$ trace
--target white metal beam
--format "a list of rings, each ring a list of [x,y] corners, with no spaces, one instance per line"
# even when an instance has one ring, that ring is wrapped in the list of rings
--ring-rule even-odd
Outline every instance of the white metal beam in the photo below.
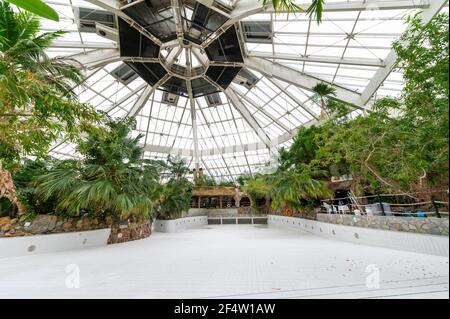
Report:
[[[133,96],[142,90],[147,86],[149,86],[145,83],[144,83],[140,85],[135,89],[136,90],[131,91],[125,95],[112,105],[105,110],[106,113],[108,113],[115,109],[117,107],[119,107]]]
[[[273,145],[268,136],[260,126],[257,122],[252,115],[241,101],[237,94],[229,87],[224,92],[227,96],[230,101],[238,111],[251,128],[252,128],[264,145],[268,148],[270,152],[275,153],[274,148],[275,145]]]
[[[92,69],[105,66],[105,65],[119,61],[141,62],[152,63],[157,63],[160,61],[156,58],[151,58],[129,57],[124,57],[120,56],[120,51],[117,49],[102,49],[98,50],[94,50],[65,57],[63,58],[70,62],[72,60],[74,65],[81,68],[86,69]]]
[[[230,84],[230,89],[242,99],[246,101],[250,104],[256,109],[258,110],[274,123],[276,125],[286,132],[289,132],[290,130],[287,126],[276,118],[275,119],[274,115],[267,111],[261,106],[247,96],[235,91],[231,85]]]
[[[76,54],[71,56],[65,57],[68,61],[72,60],[75,66],[86,69],[92,69],[104,66],[110,63],[116,62],[121,60],[120,53],[118,49],[102,49],[100,50],[96,50],[85,53]]]
[[[332,3],[325,3],[323,12],[334,12],[361,11],[389,10],[412,9],[427,9],[430,5],[430,0],[425,0],[416,2],[412,1],[398,0],[398,1],[368,2],[346,3],[348,2]],[[202,44],[205,47],[226,31],[230,27],[237,22],[245,18],[258,13],[275,13],[275,11],[270,3],[264,7],[260,0],[239,0],[235,5],[230,15],[230,19],[226,22],[210,37]],[[208,7],[214,9],[213,1],[203,0],[202,3]],[[311,3],[300,3],[298,4],[302,9],[307,9]],[[283,10],[276,13],[289,13]]]
[[[419,9],[425,9],[430,6],[430,2],[434,2],[435,0],[430,1],[430,0],[415,1],[405,0],[396,0],[394,1],[375,1],[341,2],[334,2],[325,3],[323,12],[341,12],[358,11],[362,11],[369,10],[367,11],[384,10],[396,10]],[[309,7],[310,3],[299,3],[299,6],[304,9]],[[265,12],[275,13],[274,7],[269,7]],[[239,2],[243,1],[246,2],[258,2],[258,0],[240,0]]]
[[[86,42],[82,43],[79,41],[65,41],[57,40],[52,43],[50,48],[54,48],[87,49],[116,49],[118,48],[117,44],[113,43],[90,42]]]
[[[396,51],[392,49],[385,60],[386,66],[387,67],[378,69],[377,71],[363,92],[361,97],[364,104],[368,102],[395,67],[397,59]],[[428,23],[435,15],[439,13],[446,4],[448,0],[433,0],[429,5],[421,14],[421,18],[423,23]]]
[[[399,0],[395,1],[381,1],[373,2],[375,1],[353,2],[325,3],[323,10],[323,12],[339,12],[372,10],[393,10],[416,9],[427,9],[430,5],[430,1],[425,0],[423,1],[412,1]],[[231,13],[231,18],[234,19],[239,20],[253,14],[262,12],[267,13],[276,13],[271,5],[266,6],[265,8],[259,0],[239,0]],[[309,7],[311,3],[297,3],[301,8],[306,9]],[[279,13],[288,13],[284,10],[276,12]]]
[[[190,80],[186,80],[186,84],[190,105],[190,110],[192,126],[193,141],[194,147],[194,152],[193,157],[195,169],[198,171],[200,167],[199,145],[198,140],[198,131],[197,120],[196,103],[193,94],[191,82]],[[191,50],[185,49],[186,62],[187,72],[188,77],[190,77],[192,72],[192,67],[191,60],[192,62]]]
[[[148,100],[152,94],[154,94],[155,90],[162,85],[170,78],[170,74],[166,74],[164,77],[159,80],[156,84],[152,86],[148,85],[141,94],[139,98],[135,103],[128,113],[128,116],[135,117],[145,105]]]
[[[271,78],[266,78],[281,91],[285,94],[295,103],[308,113],[311,116],[315,119],[317,120],[318,119],[317,115],[298,98],[289,91],[281,86],[277,79]]]
[[[171,0],[171,4],[173,12],[173,17],[175,24],[176,30],[176,34],[179,41],[183,41],[184,35],[183,24],[183,20],[181,14],[181,9],[180,0]]]
[[[335,64],[358,65],[376,67],[385,67],[385,63],[379,59],[352,58],[341,58],[322,56],[305,56],[298,54],[294,54],[278,53],[274,55],[269,53],[257,52],[249,52],[248,55],[250,57],[255,57],[273,60],[278,60],[298,61],[309,62],[322,63]]]
[[[126,14],[120,10],[120,1],[116,0],[84,0],[91,3],[112,13],[121,18],[142,34],[151,40],[157,45],[161,46],[162,42],[160,40],[138,24]]]
[[[115,42],[118,43],[119,41],[119,33],[118,29],[107,26],[97,22],[95,24],[96,32],[98,35],[105,38]]]
[[[187,149],[174,148],[169,146],[156,145],[148,144],[140,144],[140,146],[145,150],[143,151],[165,154],[177,155],[181,156],[192,157],[193,155],[193,150]]]
[[[270,78],[275,78],[310,91],[311,91],[316,84],[320,82],[327,82],[309,75],[300,72],[280,64],[271,62],[264,59],[252,57],[244,58],[245,66],[265,75]],[[334,87],[336,91],[336,99],[353,105],[357,108],[364,110],[366,109],[359,93],[353,91],[328,82],[329,85]]]

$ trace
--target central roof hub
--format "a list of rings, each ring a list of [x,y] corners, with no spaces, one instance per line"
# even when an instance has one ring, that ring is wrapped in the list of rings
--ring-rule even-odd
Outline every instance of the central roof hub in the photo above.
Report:
[[[161,49],[159,57],[161,63],[167,71],[173,73],[174,76],[178,76],[182,78],[189,79],[197,77],[204,76],[209,66],[210,62],[208,57],[204,50],[199,46],[185,39],[181,41],[174,41],[171,45]]]
[[[194,97],[211,94],[226,89],[240,71],[244,63],[239,40],[235,26],[231,23],[227,25],[228,17],[211,9],[196,1],[188,0],[147,0],[145,1],[133,1],[121,9],[127,17],[118,17],[120,44],[120,53],[128,65],[148,83],[175,94],[188,95],[190,89]]]

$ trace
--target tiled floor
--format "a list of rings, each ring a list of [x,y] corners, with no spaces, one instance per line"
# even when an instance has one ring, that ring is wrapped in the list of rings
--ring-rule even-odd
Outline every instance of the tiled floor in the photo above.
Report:
[[[68,252],[0,259],[0,299],[17,297],[64,298],[250,298],[449,298],[449,258],[351,244],[324,239],[310,234],[281,229],[270,229],[266,226],[236,225],[216,225],[169,234],[155,233],[149,239],[128,243]],[[77,284],[79,277],[79,288],[67,288]]]

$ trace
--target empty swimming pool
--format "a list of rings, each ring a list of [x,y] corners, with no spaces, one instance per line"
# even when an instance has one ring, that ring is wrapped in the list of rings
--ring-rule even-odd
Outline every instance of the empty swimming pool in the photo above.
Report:
[[[449,258],[353,244],[325,239],[308,233],[269,228],[265,225],[210,225],[199,229],[186,230],[176,233],[156,233],[144,240],[75,251],[0,259],[0,298],[111,298],[336,298],[449,298]]]

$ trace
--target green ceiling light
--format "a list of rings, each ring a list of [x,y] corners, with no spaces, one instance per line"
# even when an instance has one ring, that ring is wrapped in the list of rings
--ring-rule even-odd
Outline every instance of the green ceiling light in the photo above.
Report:
[[[55,21],[59,21],[59,17],[55,10],[46,4],[41,0],[6,0],[9,2],[25,10],[44,18],[49,19]]]

